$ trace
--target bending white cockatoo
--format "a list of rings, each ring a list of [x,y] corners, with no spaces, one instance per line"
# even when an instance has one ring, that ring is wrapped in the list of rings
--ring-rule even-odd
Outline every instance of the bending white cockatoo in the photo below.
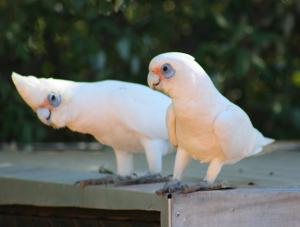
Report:
[[[174,179],[180,180],[183,172],[190,158],[198,160],[209,165],[205,179],[210,185],[214,182],[224,164],[232,164],[244,158],[258,153],[262,151],[262,147],[273,142],[273,139],[264,137],[258,130],[254,128],[247,114],[239,107],[223,96],[215,87],[207,74],[192,56],[183,53],[171,52],[158,55],[152,59],[149,66],[148,83],[150,87],[162,91],[172,98],[172,104],[168,107],[167,120],[167,125],[170,142],[177,147],[177,151],[173,176]],[[166,191],[173,189],[165,187]]]
[[[36,112],[39,119],[45,124],[54,128],[59,128],[66,127],[74,131],[85,133],[92,135],[101,143],[112,147],[115,153],[117,165],[117,173],[121,176],[130,176],[133,172],[133,154],[141,152],[145,152],[149,168],[151,174],[156,174],[161,172],[162,166],[162,156],[172,149],[168,142],[168,138],[167,129],[165,125],[165,117],[167,108],[171,102],[170,98],[161,93],[154,91],[147,87],[142,85],[132,83],[110,80],[90,83],[84,82],[78,82],[49,78],[37,78],[33,76],[24,77],[16,73],[12,73],[12,79],[19,93],[26,103]]]

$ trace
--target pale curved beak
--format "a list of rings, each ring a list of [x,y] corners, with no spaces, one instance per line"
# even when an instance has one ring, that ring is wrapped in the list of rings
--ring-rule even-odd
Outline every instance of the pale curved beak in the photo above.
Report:
[[[155,74],[151,72],[148,73],[147,81],[150,88],[155,89],[156,89],[156,88],[159,84],[160,83],[160,79],[159,76],[158,76]]]
[[[38,117],[40,121],[47,125],[49,125],[50,124],[51,112],[48,108],[38,108],[36,111]]]

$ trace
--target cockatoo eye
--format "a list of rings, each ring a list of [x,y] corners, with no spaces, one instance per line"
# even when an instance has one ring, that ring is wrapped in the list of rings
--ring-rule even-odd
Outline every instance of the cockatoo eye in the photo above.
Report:
[[[170,78],[174,76],[175,75],[175,71],[172,66],[168,63],[166,63],[162,65],[161,68],[161,72],[164,76],[166,78]]]
[[[54,107],[58,107],[60,105],[61,101],[61,96],[52,92],[48,94],[48,101],[50,105]]]

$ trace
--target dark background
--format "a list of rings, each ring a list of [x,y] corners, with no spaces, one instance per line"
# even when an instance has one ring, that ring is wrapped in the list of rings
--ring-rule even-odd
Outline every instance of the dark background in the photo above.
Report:
[[[266,135],[278,139],[299,139],[300,131],[300,107],[299,103],[300,89],[300,1],[286,0],[247,0],[241,1],[183,0],[179,1],[139,0],[105,0],[101,1],[93,0],[59,0],[0,0],[0,142],[19,142],[24,143],[58,141],[87,141],[94,140],[90,136],[73,133],[66,129],[56,130],[43,125],[29,107],[22,101],[12,83],[10,76],[12,71],[25,75],[34,75],[40,77],[52,77],[83,81],[91,81],[107,79],[115,79],[146,84],[149,60],[157,54],[168,51],[181,51],[193,55],[211,77],[216,85],[225,96],[242,107],[250,116],[254,125]]]

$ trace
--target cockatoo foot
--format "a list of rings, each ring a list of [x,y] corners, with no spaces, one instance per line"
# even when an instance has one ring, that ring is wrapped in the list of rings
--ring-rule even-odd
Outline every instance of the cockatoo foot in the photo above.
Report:
[[[75,185],[78,185],[82,187],[93,185],[101,185],[114,184],[116,181],[125,180],[123,179],[128,177],[123,177],[118,175],[110,174],[110,175],[99,178],[95,178],[82,180],[75,182]]]
[[[165,176],[167,177],[162,176],[159,174],[151,174],[143,176],[138,176],[135,174],[133,174],[129,176],[123,176],[115,175],[111,174],[111,175],[99,178],[92,179],[88,179],[75,182],[75,185],[79,185],[79,186],[83,187],[91,185],[104,185],[111,184],[116,186],[127,185],[143,184],[156,183],[165,182],[170,180],[171,176]]]
[[[189,185],[182,190],[181,192],[184,194],[190,193],[198,191],[218,190],[223,189],[229,189],[233,187],[228,187],[221,183],[216,183],[210,184],[206,181],[201,181],[196,184],[192,185]]]
[[[99,173],[104,174],[113,174],[115,173],[111,170],[103,166],[100,166],[98,170]]]
[[[160,174],[146,174],[148,175],[140,176],[134,175],[132,176],[128,179],[121,180],[114,183],[114,185],[129,185],[142,184],[146,184],[157,183],[166,182],[170,180],[171,178],[171,176],[163,176]]]
[[[186,188],[189,186],[185,184],[183,184],[179,181],[177,180],[172,180],[168,182],[163,186],[164,187],[156,191],[156,194],[159,195],[169,194],[177,192],[182,192]]]
[[[199,191],[217,190],[228,189],[233,189],[233,187],[230,187],[225,185],[221,183],[216,183],[210,184],[206,181],[200,181],[199,183],[191,185],[181,183],[181,182],[177,180],[173,180],[169,182],[168,182],[164,185],[162,189],[157,190],[156,193],[158,195],[170,194],[175,193],[181,193],[185,194],[194,192]]]

